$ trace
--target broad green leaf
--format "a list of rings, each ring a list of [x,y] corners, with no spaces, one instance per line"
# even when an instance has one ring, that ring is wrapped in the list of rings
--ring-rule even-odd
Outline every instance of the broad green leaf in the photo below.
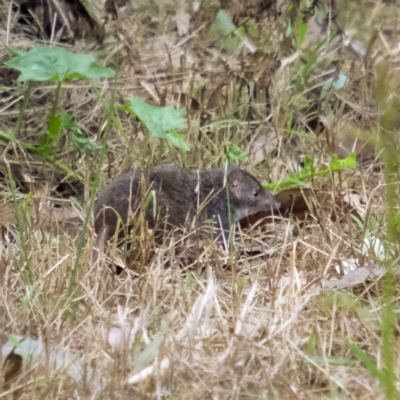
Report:
[[[19,52],[19,55],[5,63],[9,67],[20,71],[21,73],[17,80],[22,81],[30,80],[33,81],[63,81],[68,82],[73,79],[94,79],[114,77],[116,72],[108,68],[103,67],[96,63],[93,55],[75,54],[59,47],[47,47],[37,46],[28,52]]]
[[[70,129],[76,126],[76,123],[73,116],[64,111],[64,112],[61,113],[61,119],[63,128],[68,129]]]
[[[179,132],[174,131],[166,134],[166,139],[168,143],[174,146],[179,148],[183,151],[185,152],[190,151],[190,147],[188,145],[185,141],[186,137],[186,135],[182,134],[177,133]]]
[[[170,133],[175,130],[184,128],[186,125],[186,120],[183,116],[185,108],[177,110],[170,106],[168,107],[160,107],[147,104],[143,99],[133,96],[129,98],[130,104],[120,107],[123,109],[131,113],[137,117],[152,137],[167,139],[167,133]]]

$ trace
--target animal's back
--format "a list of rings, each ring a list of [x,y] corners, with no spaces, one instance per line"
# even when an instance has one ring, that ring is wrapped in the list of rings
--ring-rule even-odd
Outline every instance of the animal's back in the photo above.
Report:
[[[131,213],[137,213],[144,202],[146,196],[153,192],[152,200],[146,205],[145,218],[150,228],[163,228],[167,222],[169,226],[182,227],[186,225],[187,219],[191,222],[197,213],[198,221],[203,221],[217,215],[217,225],[222,228],[223,237],[227,239],[231,224],[237,222],[245,216],[264,210],[279,208],[279,204],[271,193],[263,188],[253,176],[233,165],[205,170],[181,168],[177,166],[166,164],[147,170],[132,169],[117,178],[101,192],[94,208],[95,216],[95,229],[98,237],[97,243],[114,235],[120,217],[123,224],[132,225],[133,221],[129,217]],[[227,186],[223,186],[226,174]],[[124,236],[124,232],[120,232],[120,237]]]
[[[211,198],[222,185],[222,181],[215,168],[211,174],[209,170],[201,170],[182,168],[172,165],[162,165],[155,168],[150,175],[149,180],[156,193],[156,202],[159,207],[164,208],[161,213],[164,216],[168,211],[168,220],[171,225],[178,226],[183,226],[188,219],[193,219],[199,206],[201,206],[210,194]],[[204,210],[198,215],[201,220],[212,215],[208,216],[207,209],[207,205]]]
[[[94,206],[95,224],[95,229],[97,233],[102,226],[117,226],[118,216],[124,221],[127,221],[129,210],[129,198],[134,194],[133,201],[137,200],[137,194],[139,190],[139,186],[141,174],[141,170],[137,169],[133,169],[124,173],[118,177],[108,186],[101,191],[97,200]]]
[[[95,222],[95,229],[98,233],[103,226],[107,228],[107,237],[114,235],[119,216],[124,223],[128,222],[130,212],[135,214],[143,203],[146,196],[151,194],[152,198],[145,210],[146,219],[152,229],[157,221],[168,216],[168,223],[176,227],[183,226],[187,219],[194,216],[197,208],[197,196],[196,192],[197,180],[193,171],[166,164],[150,170],[131,169],[115,179],[110,185],[102,190],[94,206]],[[141,186],[142,181],[145,186]]]

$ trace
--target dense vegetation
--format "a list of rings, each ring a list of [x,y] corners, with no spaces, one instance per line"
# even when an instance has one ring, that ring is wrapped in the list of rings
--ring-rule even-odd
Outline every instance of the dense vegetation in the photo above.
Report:
[[[0,39],[5,45],[0,51],[0,285],[0,360],[2,367],[0,398],[164,398],[177,399],[230,398],[234,399],[275,398],[397,398],[399,362],[397,342],[399,234],[399,91],[398,2],[293,1],[283,2],[250,0],[189,2],[183,6],[169,0],[139,1],[70,0],[16,1],[0,5]],[[234,251],[225,252],[219,244],[192,233],[167,239],[160,245],[142,220],[127,242],[118,248],[114,240],[94,264],[91,259],[94,240],[92,209],[99,189],[130,167],[144,167],[170,162],[187,167],[209,167],[223,164],[228,159],[246,169],[277,195],[284,207],[280,216],[256,215],[236,228]]]

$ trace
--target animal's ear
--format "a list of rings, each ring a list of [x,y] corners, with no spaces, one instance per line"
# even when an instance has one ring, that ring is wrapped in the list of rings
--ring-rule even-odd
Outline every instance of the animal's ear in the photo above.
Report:
[[[235,168],[231,170],[228,174],[228,187],[231,192],[236,193],[237,193],[238,190],[240,186],[241,180],[242,182],[243,173],[239,168],[235,167]]]

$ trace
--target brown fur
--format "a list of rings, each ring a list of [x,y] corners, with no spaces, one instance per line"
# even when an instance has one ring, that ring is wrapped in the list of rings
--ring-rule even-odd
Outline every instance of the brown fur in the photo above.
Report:
[[[150,190],[155,192],[156,208],[154,209],[154,197],[145,210],[145,218],[150,228],[154,228],[159,220],[164,219],[164,227],[169,226],[182,227],[197,215],[199,222],[218,216],[217,224],[222,230],[224,236],[227,241],[230,223],[235,223],[244,217],[263,210],[279,209],[279,204],[268,190],[264,189],[253,176],[229,163],[226,173],[224,167],[207,170],[186,169],[173,165],[161,165],[151,170],[132,169],[118,177],[100,193],[94,208],[95,220],[95,230],[97,234],[96,247],[101,247],[101,243],[114,235],[120,218],[123,224],[131,225],[129,215],[138,212]],[[97,259],[97,251],[93,252],[93,258]],[[227,188],[223,186],[226,176]]]

